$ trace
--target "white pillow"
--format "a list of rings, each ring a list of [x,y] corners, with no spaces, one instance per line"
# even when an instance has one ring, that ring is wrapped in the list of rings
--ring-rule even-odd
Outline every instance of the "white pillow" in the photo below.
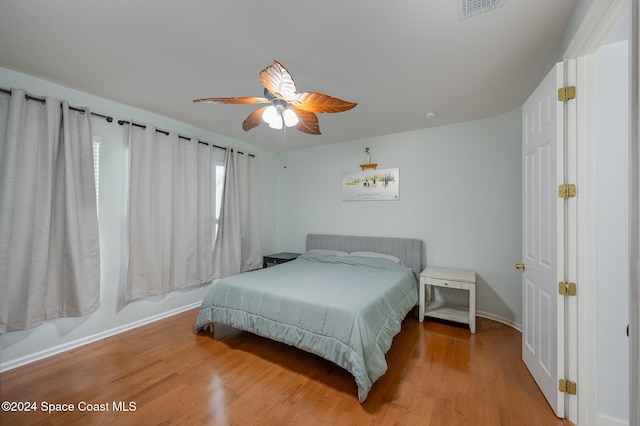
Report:
[[[307,252],[317,254],[324,255],[345,256],[350,254],[344,251],[335,250],[323,249],[312,249]]]
[[[392,255],[374,252],[362,251],[358,251],[350,253],[350,255],[355,256],[363,257],[380,258],[385,258],[393,261],[397,263],[401,263],[401,260],[397,257]]]

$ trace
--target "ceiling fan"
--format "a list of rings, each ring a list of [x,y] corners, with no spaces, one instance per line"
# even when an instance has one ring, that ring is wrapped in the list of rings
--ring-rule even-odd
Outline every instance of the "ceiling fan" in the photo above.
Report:
[[[320,134],[318,118],[315,113],[336,113],[346,111],[355,107],[357,103],[349,102],[317,92],[305,92],[297,93],[295,83],[291,75],[281,63],[275,60],[273,64],[260,71],[259,77],[264,87],[264,97],[219,97],[196,99],[192,102],[235,104],[271,104],[260,108],[249,115],[242,123],[243,130],[248,131],[264,122],[268,123],[271,128],[282,129],[283,125],[287,127],[294,127],[305,133],[316,135]]]

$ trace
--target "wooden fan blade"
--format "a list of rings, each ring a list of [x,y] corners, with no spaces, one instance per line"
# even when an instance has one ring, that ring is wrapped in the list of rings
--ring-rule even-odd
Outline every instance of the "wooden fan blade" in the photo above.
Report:
[[[316,135],[320,135],[319,124],[317,116],[312,112],[307,111],[291,106],[290,107],[297,116],[299,120],[295,127],[300,131],[310,134]]]
[[[208,98],[196,99],[192,102],[207,103],[212,103],[235,104],[251,104],[270,103],[269,99],[258,97],[216,97],[212,98]]]
[[[269,107],[267,106],[258,109],[250,114],[242,123],[242,127],[244,131],[248,131],[254,128],[263,123],[262,116],[264,110]]]
[[[274,95],[287,101],[293,99],[296,94],[296,86],[292,77],[285,67],[280,63],[278,61],[274,60],[273,64],[267,67],[260,72],[260,79],[265,88]]]
[[[311,112],[324,113],[336,113],[346,111],[355,107],[357,103],[345,101],[325,94],[314,92],[305,92],[301,93],[297,93],[292,103],[294,105],[299,109]]]

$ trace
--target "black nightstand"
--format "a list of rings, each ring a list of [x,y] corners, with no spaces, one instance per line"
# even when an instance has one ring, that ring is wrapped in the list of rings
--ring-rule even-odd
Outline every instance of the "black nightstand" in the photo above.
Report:
[[[296,259],[301,253],[293,253],[283,252],[281,253],[273,254],[271,255],[263,256],[263,267],[265,268],[279,264],[285,263],[292,260]]]

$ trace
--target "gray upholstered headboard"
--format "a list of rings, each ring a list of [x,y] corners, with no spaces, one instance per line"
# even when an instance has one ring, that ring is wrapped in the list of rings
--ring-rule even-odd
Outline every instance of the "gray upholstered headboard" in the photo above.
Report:
[[[340,250],[348,252],[359,251],[369,251],[389,254],[400,258],[403,264],[412,270],[417,278],[422,270],[422,258],[423,244],[422,240],[418,239],[383,237],[354,236],[340,235],[308,234],[306,242],[306,250],[317,249],[323,249]]]

